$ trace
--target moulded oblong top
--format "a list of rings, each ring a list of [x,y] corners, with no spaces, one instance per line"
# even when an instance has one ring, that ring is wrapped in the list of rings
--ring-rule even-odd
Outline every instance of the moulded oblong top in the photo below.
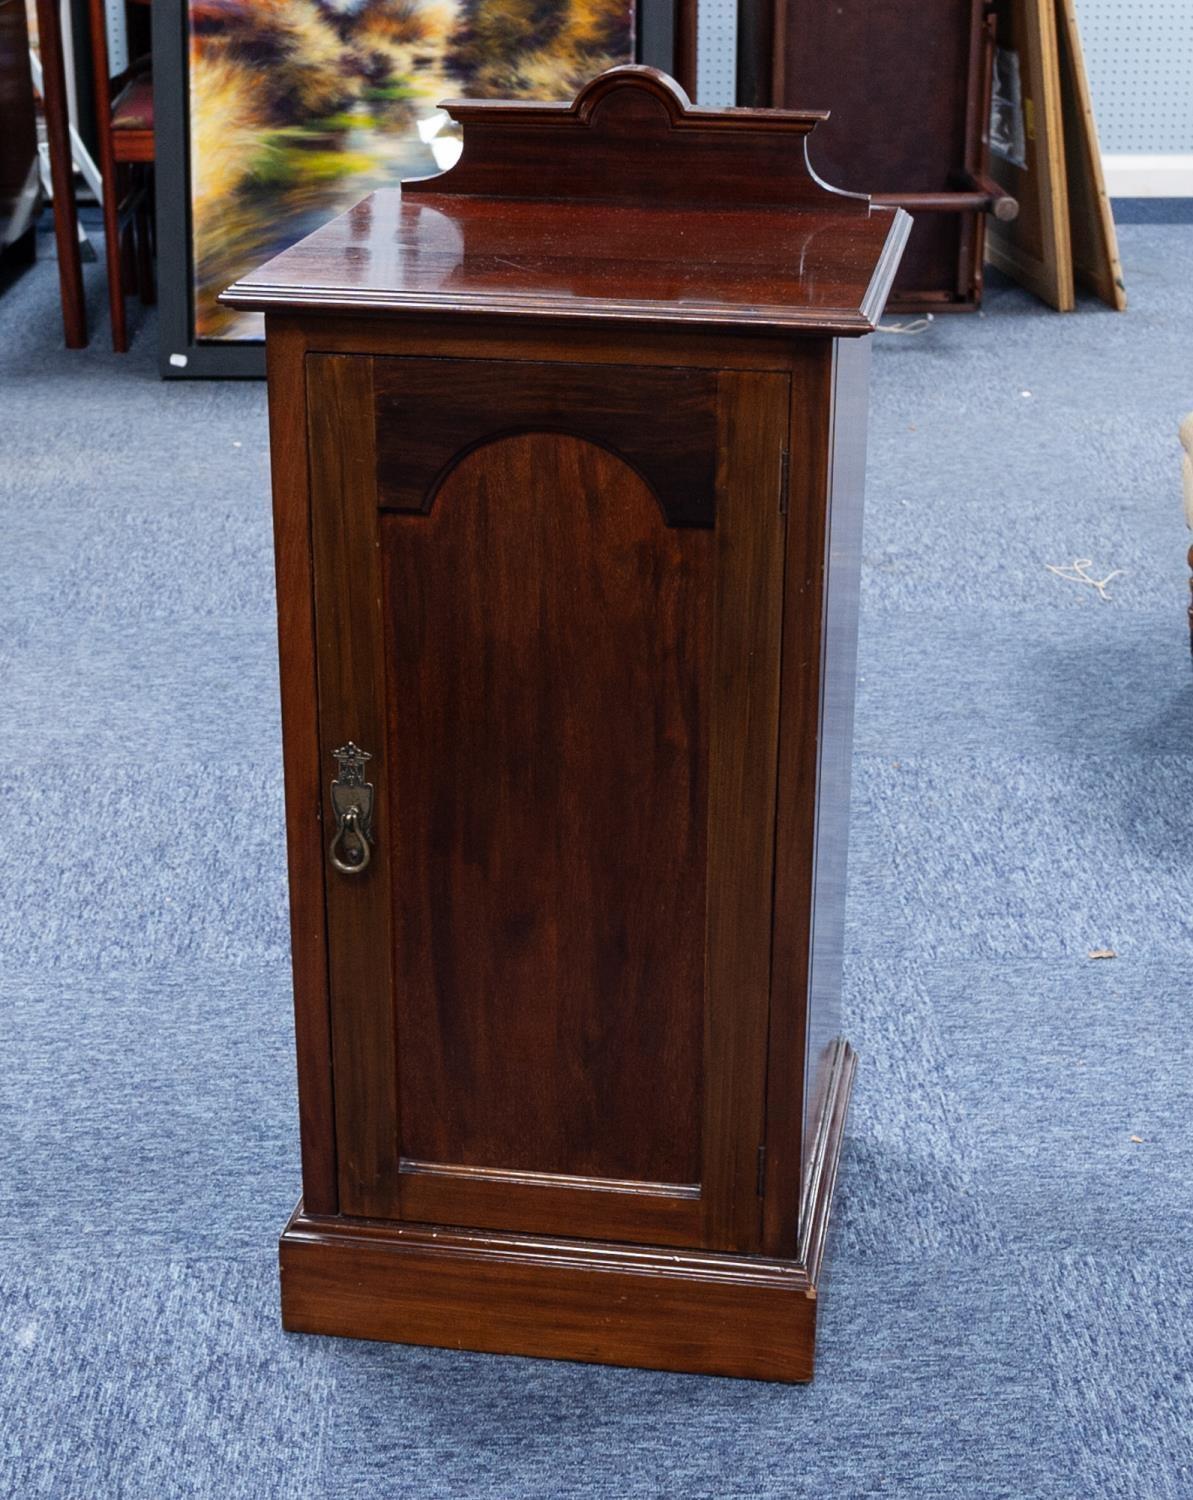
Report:
[[[511,101],[451,101],[443,106],[464,131],[461,159],[445,173],[375,194],[229,288],[220,300],[240,308],[496,313],[849,333],[869,332],[881,314],[911,224],[906,214],[824,185],[807,164],[805,140],[824,112],[713,110],[693,106],[677,83],[653,69],[627,65],[592,79],[570,104]]]

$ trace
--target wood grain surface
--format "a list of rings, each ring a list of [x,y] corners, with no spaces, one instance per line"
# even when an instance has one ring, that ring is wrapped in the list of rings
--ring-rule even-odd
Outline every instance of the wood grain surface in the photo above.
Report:
[[[786,1382],[811,1380],[824,1251],[854,1068],[853,1052],[842,1043],[834,1063],[832,1091],[815,1146],[799,1259],[733,1256],[605,1243],[583,1239],[351,1221],[307,1215],[301,1204],[281,1237],[280,1250],[283,1323],[288,1330],[467,1349]]]
[[[1096,293],[1101,300],[1119,312],[1128,304],[1112,209],[1105,182],[1102,159],[1074,0],[1056,0],[1056,21],[1072,259],[1076,280]]]
[[[1075,301],[1055,0],[997,0],[997,45],[1018,58],[1024,111],[1025,165],[1021,167],[996,153],[992,156],[991,173],[1020,203],[1020,215],[1011,223],[990,225],[987,237],[988,260],[1059,311],[1072,311]]]
[[[324,312],[370,311],[385,316],[436,313],[448,320],[479,313],[540,319],[796,331],[816,329],[856,336],[873,330],[887,296],[912,222],[904,212],[825,187],[807,168],[803,140],[820,117],[800,112],[709,111],[691,107],[674,84],[649,68],[614,69],[587,85],[571,106],[481,101],[449,106],[464,128],[464,156],[450,172],[375,194],[238,282],[220,300],[241,309],[305,308]]]
[[[392,1213],[396,1200],[399,1159],[395,1089],[397,1078],[392,1012],[390,852],[395,816],[389,785],[393,771],[384,754],[386,714],[371,360],[345,356],[309,357],[307,387],[323,808],[322,823],[325,850],[337,829],[329,788],[338,768],[332,751],[351,740],[372,754],[366,773],[375,787],[374,844],[368,869],[349,876],[324,861],[334,1065],[340,1212],[359,1215]]]
[[[292,1329],[777,1379],[810,1377],[818,1281],[854,1059],[837,1034],[855,594],[864,421],[864,348],[841,343],[879,317],[906,236],[907,218],[821,197],[785,206],[645,202],[642,180],[612,204],[578,186],[572,202],[476,196],[464,172],[449,191],[372,198],[282,259],[250,294],[267,308],[296,1005],[306,1206],[282,1237],[284,1321]],[[755,136],[801,141],[806,127],[690,108],[669,86],[631,69],[568,108],[466,106],[472,165],[487,181],[486,132],[574,133],[613,159],[642,126],[674,170],[707,156],[712,180]],[[374,839],[368,870],[344,874],[332,867],[334,749],[350,739],[370,752]]]
[[[591,443],[556,433],[527,433],[476,449],[447,475],[430,516],[385,515],[382,529],[389,764],[397,813],[392,832],[403,1155],[426,1161],[683,1184],[700,1182],[700,1110],[711,634],[705,603],[713,587],[714,538],[705,530],[668,528],[651,491],[628,465]]]
[[[976,192],[975,175],[984,171],[982,108],[991,61],[985,42],[985,0],[837,0],[769,0],[773,11],[773,43],[764,32],[754,71],[763,74],[774,60],[766,103],[829,110],[829,118],[809,137],[808,154],[816,173],[835,186],[905,204],[915,221],[892,294],[892,307],[937,310],[973,308],[980,299],[981,279],[973,242],[982,237],[984,193],[967,203],[964,194]]]
[[[326,919],[323,879],[322,785],[328,768],[322,763],[319,733],[307,423],[306,340],[300,327],[271,320],[267,327],[267,361],[283,757],[290,901],[290,919],[304,1200],[313,1214],[337,1213],[339,1196],[334,1113]]]
[[[433,505],[440,483],[478,444],[521,432],[563,432],[602,446],[635,470],[649,485],[669,525],[712,527],[716,476],[716,373],[684,367],[625,369],[613,380],[598,366],[550,362],[495,366],[477,359],[432,361],[380,360],[375,364],[380,502],[386,510],[427,511]],[[642,421],[644,411],[653,414],[649,425]]]

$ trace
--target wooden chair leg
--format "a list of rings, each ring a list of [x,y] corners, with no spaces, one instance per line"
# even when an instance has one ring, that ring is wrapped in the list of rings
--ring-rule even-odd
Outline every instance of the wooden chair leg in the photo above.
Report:
[[[128,345],[124,289],[124,270],[128,255],[120,225],[120,186],[118,172],[104,175],[103,187],[104,193],[103,211],[106,265],[113,351],[119,353],[127,352]]]
[[[1184,502],[1184,517],[1187,526],[1193,530],[1193,411],[1180,422],[1178,434],[1182,449],[1181,460],[1182,487]],[[1193,651],[1193,576],[1190,581],[1190,601],[1188,611],[1191,651]],[[1193,545],[1188,550],[1188,565],[1193,572]]]
[[[76,207],[73,184],[71,148],[69,138],[65,78],[59,12],[52,0],[37,0],[39,47],[43,76],[43,101],[53,189],[53,207],[65,344],[67,348],[83,348],[88,341]]]
[[[1190,604],[1188,610],[1188,614],[1190,633],[1190,645],[1191,653],[1193,653],[1193,577],[1189,579],[1190,587]],[[1188,553],[1188,566],[1193,573],[1193,546],[1191,546]]]
[[[129,192],[128,169],[121,168],[118,177],[118,214],[120,229],[121,267],[122,289],[126,302],[135,284],[136,272],[135,227],[134,217],[129,207]]]
[[[103,209],[106,263],[113,350],[118,353],[126,352],[128,347],[122,269],[122,238],[120,230],[120,210],[123,174],[115,158],[109,103],[111,83],[103,0],[88,0],[94,89],[97,103],[97,132],[98,160],[103,186]]]
[[[156,294],[152,236],[152,219],[150,189],[147,181],[143,189],[136,213],[137,286],[142,305],[154,305]],[[149,177],[142,167],[143,176]]]

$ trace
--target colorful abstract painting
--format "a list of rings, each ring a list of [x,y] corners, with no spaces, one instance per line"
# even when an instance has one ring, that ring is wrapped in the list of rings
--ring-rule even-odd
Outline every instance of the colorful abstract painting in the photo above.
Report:
[[[259,339],[263,334],[259,316],[232,312],[215,302],[219,291],[373,189],[444,169],[460,149],[437,103],[452,96],[570,99],[593,74],[633,56],[633,0],[190,0],[189,94],[195,338],[202,340]]]

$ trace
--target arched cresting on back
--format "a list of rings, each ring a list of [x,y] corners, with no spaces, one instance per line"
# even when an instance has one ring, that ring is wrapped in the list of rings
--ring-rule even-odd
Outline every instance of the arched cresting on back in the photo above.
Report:
[[[532,431],[482,445],[452,468],[430,513],[386,513],[380,528],[389,712],[386,757],[401,830],[391,841],[400,1131],[404,1158],[453,1167],[665,1184],[690,1204],[702,1175],[700,1148],[713,620],[710,608],[718,539],[707,529],[667,526],[642,478],[605,448],[567,435]]]
[[[584,85],[571,104],[498,100],[445,100],[441,106],[463,129],[463,149],[459,161],[444,174],[403,182],[403,195],[476,195],[640,203],[791,207],[798,203],[865,214],[870,198],[829,187],[808,166],[806,146],[811,131],[829,116],[823,111],[714,109],[693,105],[675,80],[649,67],[626,65],[608,70]]]
[[[669,526],[709,528],[714,525],[717,439],[717,376],[715,371],[664,367],[616,367],[453,360],[378,360],[374,365],[378,490],[382,510],[429,513],[444,481],[465,457],[490,443],[521,433],[554,433],[579,438],[617,456],[648,484]]]

